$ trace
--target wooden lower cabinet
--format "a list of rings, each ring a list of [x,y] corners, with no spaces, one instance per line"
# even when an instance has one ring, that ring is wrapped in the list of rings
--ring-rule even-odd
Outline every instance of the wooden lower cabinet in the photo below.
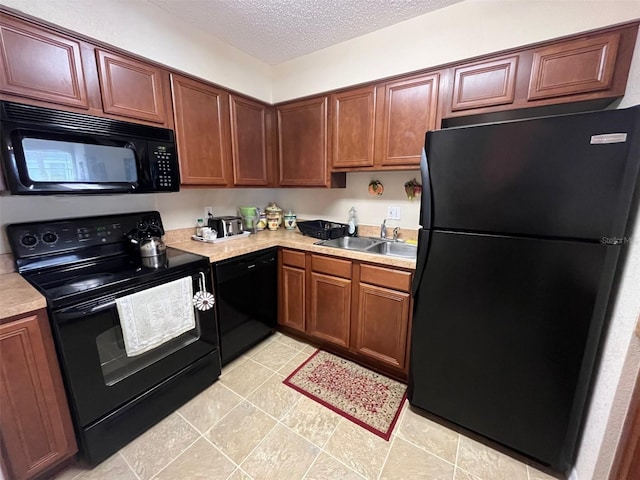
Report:
[[[349,347],[350,333],[351,293],[351,280],[318,273],[311,271],[311,286],[310,290],[311,300],[311,308],[309,314],[309,320],[306,332],[315,337],[343,347]]]
[[[283,265],[281,268],[280,300],[281,309],[280,316],[280,320],[282,324],[302,332],[305,332],[305,321],[306,317],[305,310],[305,289],[306,273],[304,269]]]
[[[306,257],[304,252],[286,249],[280,249],[278,256],[279,272],[278,302],[279,306],[279,324],[284,326],[301,332],[305,332],[306,322],[306,284],[307,280],[306,267]]]
[[[0,442],[2,446],[2,460],[9,478],[17,480],[39,476],[73,456],[77,451],[70,415],[45,310],[41,310],[13,319],[9,319],[0,325],[0,425]]]
[[[412,275],[409,271],[400,270],[374,265],[362,264],[359,269],[358,300],[357,313],[355,319],[355,331],[354,348],[357,353],[365,355],[393,368],[406,372],[408,368],[408,347],[409,321],[411,317],[412,304],[411,289]]]
[[[357,334],[354,345],[356,352],[374,358],[379,361],[400,369],[404,369],[406,365],[406,352],[409,309],[411,302],[411,297],[409,293],[393,290],[360,282],[359,287],[358,311],[356,320],[357,324],[356,328]]]
[[[410,271],[368,264],[350,260],[286,249],[280,250],[279,324],[282,329],[317,344],[324,349],[345,356],[381,372],[405,380],[408,373],[408,350],[412,302],[410,288],[413,275]]]

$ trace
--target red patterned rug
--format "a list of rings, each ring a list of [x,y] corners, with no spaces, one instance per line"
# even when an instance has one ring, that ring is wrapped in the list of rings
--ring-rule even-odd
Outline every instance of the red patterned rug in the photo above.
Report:
[[[292,373],[283,383],[388,441],[397,420],[406,396],[406,385],[319,349]]]

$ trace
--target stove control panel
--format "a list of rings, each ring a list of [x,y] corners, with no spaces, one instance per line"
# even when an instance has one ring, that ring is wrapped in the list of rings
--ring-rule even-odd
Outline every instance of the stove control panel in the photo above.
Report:
[[[141,212],[137,213],[40,222],[14,224],[8,225],[7,231],[12,251],[16,259],[58,253],[69,252],[95,246],[113,244],[121,244],[129,241],[127,236],[131,231],[135,231],[141,225],[153,225],[156,232],[164,234],[159,212]]]

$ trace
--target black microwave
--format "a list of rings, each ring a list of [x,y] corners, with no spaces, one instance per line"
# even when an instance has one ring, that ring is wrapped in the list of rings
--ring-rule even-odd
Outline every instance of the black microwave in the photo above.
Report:
[[[13,194],[33,194],[40,195],[175,192],[179,191],[180,178],[174,131],[168,129],[17,103],[0,101],[0,152],[2,167],[8,190]]]

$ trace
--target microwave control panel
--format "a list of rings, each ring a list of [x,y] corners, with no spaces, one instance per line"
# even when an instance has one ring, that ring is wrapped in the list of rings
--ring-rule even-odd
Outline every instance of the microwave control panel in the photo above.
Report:
[[[155,191],[178,191],[180,181],[178,164],[175,145],[155,143],[149,143],[149,149],[151,165],[151,180]]]

